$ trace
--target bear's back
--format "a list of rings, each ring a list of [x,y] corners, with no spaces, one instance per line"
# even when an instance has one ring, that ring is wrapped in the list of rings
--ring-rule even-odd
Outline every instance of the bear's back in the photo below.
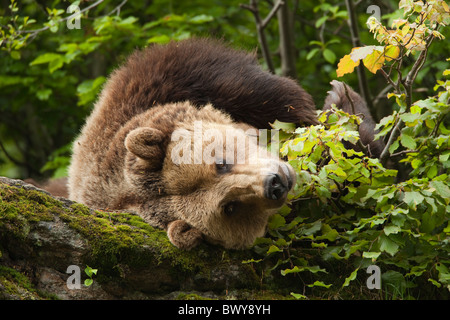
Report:
[[[209,103],[231,115],[234,120],[247,123],[258,128],[269,128],[276,118],[281,121],[308,125],[317,123],[314,103],[311,96],[307,93],[293,80],[274,75],[262,70],[255,59],[255,55],[229,48],[219,41],[207,39],[190,39],[179,42],[172,42],[163,46],[153,46],[133,53],[122,67],[113,72],[91,117],[96,119],[94,124],[111,128],[112,132],[122,126],[132,117],[145,111],[155,105],[177,102],[190,101],[193,105],[202,106]]]

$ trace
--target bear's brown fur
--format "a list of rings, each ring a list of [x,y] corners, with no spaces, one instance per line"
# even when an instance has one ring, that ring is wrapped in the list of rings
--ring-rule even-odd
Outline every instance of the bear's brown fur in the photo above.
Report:
[[[112,74],[74,146],[68,185],[70,199],[98,208],[119,209],[133,209],[152,225],[166,229],[172,243],[183,249],[192,248],[203,239],[220,244],[227,248],[244,248],[252,244],[256,237],[263,235],[269,215],[276,211],[285,201],[287,192],[295,182],[295,175],[291,167],[257,145],[242,128],[266,128],[276,120],[301,124],[317,124],[314,105],[311,96],[292,80],[267,73],[258,66],[254,56],[228,48],[217,41],[194,39],[146,49],[132,54],[126,63]],[[214,163],[174,163],[173,156],[179,145],[173,139],[173,133],[181,131],[190,134],[190,146],[194,148],[198,137],[194,131],[196,123],[201,123],[203,130],[213,130],[224,138],[220,147],[228,148],[238,140],[246,141],[244,161],[240,164],[235,150],[233,164],[228,163],[218,154],[209,152],[215,157]],[[200,139],[200,152],[208,150],[210,141]],[[234,138],[228,140],[227,132],[233,133]]]
[[[80,138],[75,142],[73,158],[69,173],[69,184],[70,198],[96,208],[123,209],[134,209],[151,225],[167,229],[169,238],[174,245],[184,249],[192,248],[204,238],[210,242],[220,244],[227,248],[243,248],[252,244],[255,238],[264,234],[268,216],[284,203],[287,192],[296,180],[292,168],[271,154],[264,148],[258,148],[256,154],[248,151],[252,143],[239,124],[234,123],[229,116],[209,105],[202,108],[195,108],[188,102],[156,106],[134,117],[111,138],[107,150],[88,133],[95,127],[95,117],[90,117]],[[189,148],[200,140],[202,153],[212,141],[196,136],[194,129],[196,121],[201,121],[202,130],[215,129],[224,138],[230,130],[237,139],[246,139],[245,161],[238,162],[234,155],[233,165],[220,161],[195,163],[191,160],[186,163],[174,163],[174,150],[180,141],[172,141],[171,137],[175,130],[185,130],[190,135]],[[276,175],[284,187],[280,196],[273,199],[267,196],[266,180]],[[234,141],[224,141],[223,146],[228,148]]]
[[[323,110],[327,110],[330,109],[332,104],[335,104],[337,108],[351,114],[361,115],[362,121],[359,127],[359,131],[361,142],[368,148],[367,153],[370,156],[379,158],[383,150],[385,145],[382,140],[374,140],[375,128],[375,123],[363,98],[350,87],[344,83],[335,80],[331,81],[332,89],[325,100]],[[364,151],[357,145],[351,145],[350,143],[346,143],[347,147],[351,147],[357,151]]]

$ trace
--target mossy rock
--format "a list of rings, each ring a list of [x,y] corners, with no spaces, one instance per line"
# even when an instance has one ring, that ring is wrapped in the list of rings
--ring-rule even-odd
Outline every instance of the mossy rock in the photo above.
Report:
[[[190,251],[179,250],[169,242],[165,231],[153,228],[135,214],[124,212],[108,212],[93,210],[83,205],[61,198],[56,198],[43,191],[23,182],[0,177],[0,267],[4,270],[15,270],[20,274],[27,274],[32,291],[25,299],[55,297],[65,299],[84,297],[88,298],[143,298],[168,295],[172,292],[213,292],[219,295],[224,294],[229,290],[258,290],[262,285],[252,266],[241,261],[252,258],[252,251],[229,251],[216,246],[204,244]],[[69,265],[77,265],[82,270],[88,265],[98,270],[92,287],[82,287],[83,295],[67,288],[65,281],[71,274],[66,272]],[[0,284],[0,295],[7,293],[8,297],[14,297],[14,291],[3,289]],[[51,292],[53,282],[63,288]],[[9,277],[7,281],[11,282],[18,277]],[[89,290],[95,293],[89,295]],[[24,297],[17,294],[19,299]],[[82,279],[86,278],[83,272]]]

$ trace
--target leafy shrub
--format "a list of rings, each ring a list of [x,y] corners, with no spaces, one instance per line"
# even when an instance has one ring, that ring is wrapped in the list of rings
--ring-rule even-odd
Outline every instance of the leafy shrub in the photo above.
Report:
[[[270,237],[258,239],[255,250],[265,258],[253,262],[272,260],[277,262],[268,269],[287,277],[300,274],[299,278],[310,279],[309,287],[345,287],[355,280],[362,269],[374,264],[380,267],[385,290],[392,292],[391,297],[406,298],[410,291],[420,283],[422,289],[429,284],[450,292],[450,178],[448,174],[450,150],[448,125],[450,81],[439,80],[435,88],[437,95],[412,103],[412,83],[421,67],[432,39],[443,36],[436,29],[448,24],[450,12],[442,0],[425,5],[421,2],[401,1],[400,6],[405,8],[405,15],[414,22],[403,20],[394,24],[395,30],[390,32],[377,21],[377,39],[384,45],[357,48],[357,57],[345,56],[338,65],[338,73],[352,72],[361,59],[367,68],[374,73],[380,70],[392,84],[394,91],[387,96],[395,98],[397,105],[395,112],[379,121],[377,139],[387,139],[384,159],[373,159],[344,146],[344,141],[356,144],[359,139],[358,129],[361,119],[334,108],[319,114],[320,125],[297,129],[291,124],[276,122],[274,128],[280,130],[283,143],[280,151],[298,173],[297,183],[290,195],[291,204],[272,217],[269,223]],[[416,51],[416,61],[402,80],[401,64]],[[332,271],[335,275],[337,270],[342,271],[342,278],[330,280],[326,275]],[[391,70],[397,70],[400,74],[394,79]],[[406,173],[399,176],[399,164]],[[293,293],[295,298],[304,298],[303,294]],[[445,70],[443,76],[450,75],[450,70]]]

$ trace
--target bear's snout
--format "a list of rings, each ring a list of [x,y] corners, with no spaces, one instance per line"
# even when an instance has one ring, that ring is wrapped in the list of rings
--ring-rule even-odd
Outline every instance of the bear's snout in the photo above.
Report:
[[[283,200],[286,198],[287,194],[294,184],[296,179],[294,170],[289,164],[283,163],[278,164],[278,172],[273,172],[268,174],[264,181],[264,196],[269,199],[276,200]]]

